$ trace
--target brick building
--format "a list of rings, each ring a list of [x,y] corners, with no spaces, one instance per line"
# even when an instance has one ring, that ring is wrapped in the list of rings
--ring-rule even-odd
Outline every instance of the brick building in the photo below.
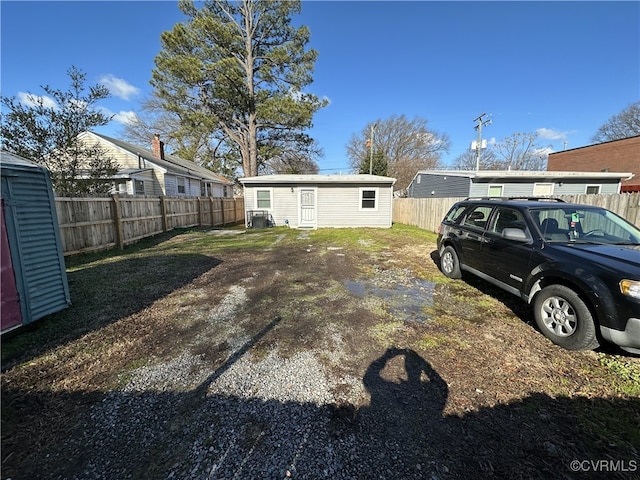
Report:
[[[634,174],[633,178],[623,181],[621,185],[621,192],[640,192],[640,135],[628,138],[552,153],[548,155],[547,171],[571,171],[630,172]]]

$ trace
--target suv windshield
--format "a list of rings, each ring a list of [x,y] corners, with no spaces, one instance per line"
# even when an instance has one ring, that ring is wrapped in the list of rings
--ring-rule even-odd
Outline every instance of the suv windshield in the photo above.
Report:
[[[553,207],[532,208],[530,211],[533,219],[536,221],[542,237],[548,242],[575,242],[621,244],[640,244],[640,230],[619,216],[605,209],[597,208],[588,208],[564,207],[554,205]]]

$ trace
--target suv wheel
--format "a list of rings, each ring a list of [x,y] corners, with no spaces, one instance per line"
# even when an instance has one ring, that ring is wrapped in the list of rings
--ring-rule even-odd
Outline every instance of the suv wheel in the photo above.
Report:
[[[537,325],[544,335],[556,344],[570,350],[593,349],[600,345],[597,339],[595,325],[592,314],[587,306],[575,291],[563,285],[551,285],[546,287],[536,295],[534,306],[534,314]]]
[[[458,257],[454,248],[450,246],[448,246],[443,249],[441,256],[441,260],[440,263],[442,272],[449,278],[456,279],[462,278]]]

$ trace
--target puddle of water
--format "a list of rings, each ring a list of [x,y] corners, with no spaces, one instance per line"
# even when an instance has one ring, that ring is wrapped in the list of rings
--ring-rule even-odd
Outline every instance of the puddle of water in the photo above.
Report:
[[[414,321],[423,322],[428,320],[424,310],[425,307],[432,306],[434,302],[433,297],[436,285],[435,283],[419,279],[412,279],[406,284],[396,284],[386,288],[375,285],[365,282],[359,282],[348,280],[344,282],[345,287],[354,295],[361,298],[368,296],[374,296],[382,299],[387,305],[391,314],[400,319],[406,321]]]

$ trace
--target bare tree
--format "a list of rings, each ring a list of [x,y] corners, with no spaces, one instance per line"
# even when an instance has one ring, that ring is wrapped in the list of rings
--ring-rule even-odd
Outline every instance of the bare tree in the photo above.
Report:
[[[290,152],[280,156],[272,158],[265,166],[265,173],[270,174],[317,174],[319,171],[319,166],[313,159],[306,156]]]
[[[453,167],[458,170],[468,170],[472,171],[476,169],[476,154],[474,150],[469,149],[455,159]],[[498,160],[494,152],[489,148],[482,151],[480,158],[479,170],[497,170],[503,166]]]
[[[352,171],[368,171],[363,165],[372,160],[371,148],[376,155],[380,155],[387,161],[387,175],[397,179],[396,186],[400,191],[407,187],[418,170],[438,167],[443,153],[448,151],[450,141],[447,136],[428,129],[426,119],[419,117],[409,120],[403,115],[398,116],[394,115],[387,119],[369,123],[360,133],[352,135],[351,139],[347,146],[347,153]],[[373,145],[366,144],[370,141],[372,127],[373,127]]]
[[[545,170],[548,153],[552,150],[551,146],[542,147],[536,144],[538,133],[515,133],[501,141],[494,144],[492,148],[497,158],[500,169],[507,170]]]
[[[153,95],[143,101],[140,111],[136,115],[135,121],[125,124],[120,134],[125,140],[142,145],[147,145],[156,133],[160,135],[164,142],[166,151],[233,179],[237,176],[238,159],[240,155],[232,143],[225,142],[226,138],[220,131],[211,132],[195,125],[191,128],[185,128],[178,112],[163,109],[162,101]]]
[[[634,102],[619,113],[613,116],[604,124],[600,127],[591,139],[595,143],[599,143],[627,138],[640,135],[640,102]]]

